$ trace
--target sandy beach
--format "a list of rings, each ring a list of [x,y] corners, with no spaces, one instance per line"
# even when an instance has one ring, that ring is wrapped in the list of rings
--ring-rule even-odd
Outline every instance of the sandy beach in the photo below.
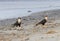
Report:
[[[0,41],[60,41],[60,17],[59,19],[60,15],[60,9],[56,10],[52,10],[40,12],[32,13],[32,14],[28,16],[22,17],[22,29],[21,29],[18,27],[12,27],[11,24],[13,24],[16,20],[16,18],[10,19],[0,20],[0,24],[1,22],[0,27]],[[36,27],[35,24],[42,20],[43,19],[45,15],[48,15],[48,22],[43,26],[40,25]],[[46,14],[46,13],[47,13],[48,14]]]

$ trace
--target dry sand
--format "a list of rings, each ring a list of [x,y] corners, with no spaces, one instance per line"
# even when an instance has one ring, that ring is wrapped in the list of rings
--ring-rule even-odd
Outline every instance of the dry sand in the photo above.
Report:
[[[1,25],[0,23],[0,41],[60,41],[60,18],[59,17],[60,13],[59,15],[60,10],[56,10],[54,11],[50,11],[40,12],[40,14],[38,13],[37,15],[36,12],[34,16],[33,14],[27,17],[23,17],[22,28],[21,30],[19,27],[11,27],[11,23],[10,25],[9,22],[12,23],[13,23],[15,22],[11,20],[13,19],[7,20],[9,21],[6,20],[0,21]],[[48,21],[44,26],[40,25],[36,27],[37,26],[33,26],[38,22],[39,22],[40,18],[42,19],[43,17],[42,18],[40,17],[38,16],[44,15],[46,15],[43,13],[48,12],[49,16],[49,20]],[[53,14],[56,13],[57,13],[57,15]],[[53,17],[54,15],[55,17]],[[38,15],[38,14],[39,14],[40,15]],[[51,15],[53,16],[50,16]],[[56,17],[56,16],[57,16],[58,17]],[[15,20],[15,19],[14,18],[14,20]],[[37,19],[37,20],[36,21],[36,19]],[[57,19],[57,20],[56,21],[56,19]]]

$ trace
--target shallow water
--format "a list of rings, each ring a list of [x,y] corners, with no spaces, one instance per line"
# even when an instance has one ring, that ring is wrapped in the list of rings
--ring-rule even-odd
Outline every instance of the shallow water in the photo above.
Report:
[[[19,1],[13,2],[9,1],[11,2],[6,1],[4,2],[0,2],[0,19],[3,19],[16,17],[20,16],[21,17],[31,15],[29,14],[42,11],[55,9],[60,9],[60,1],[38,1],[40,2],[36,1],[23,1],[17,2]],[[31,12],[27,12],[30,10],[31,10]]]

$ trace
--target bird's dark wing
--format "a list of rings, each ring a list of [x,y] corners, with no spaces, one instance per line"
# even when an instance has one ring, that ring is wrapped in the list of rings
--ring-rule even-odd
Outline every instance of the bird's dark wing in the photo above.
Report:
[[[42,19],[44,20],[40,21],[40,23],[45,23],[46,21],[46,19]]]
[[[46,20],[44,18],[43,20],[36,24],[36,26],[40,24],[44,25],[46,22]]]

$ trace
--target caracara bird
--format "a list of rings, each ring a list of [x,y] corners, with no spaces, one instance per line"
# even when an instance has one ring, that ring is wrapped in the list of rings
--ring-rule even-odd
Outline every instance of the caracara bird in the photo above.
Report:
[[[21,27],[21,18],[19,16],[17,20],[13,25],[15,27],[16,26],[17,28],[18,26]]]
[[[38,23],[37,22],[36,26],[41,25],[39,24],[45,25],[45,24],[47,21],[48,17],[46,15],[45,18]]]

